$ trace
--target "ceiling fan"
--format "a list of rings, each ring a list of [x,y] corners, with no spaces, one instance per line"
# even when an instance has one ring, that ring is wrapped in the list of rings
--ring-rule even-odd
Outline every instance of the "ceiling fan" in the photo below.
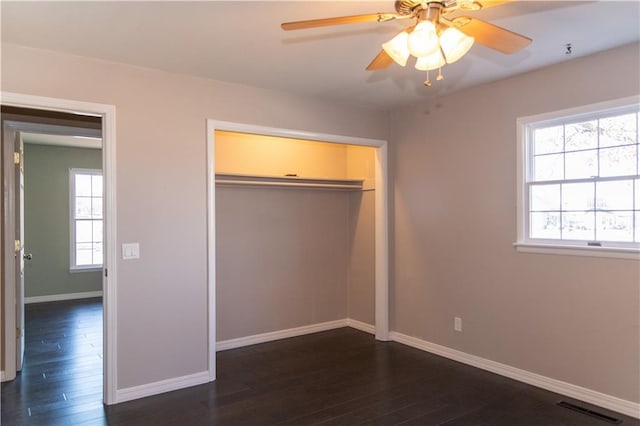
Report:
[[[295,30],[356,23],[377,22],[386,22],[394,20],[414,19],[416,23],[403,30],[383,45],[381,51],[365,69],[372,71],[382,69],[395,62],[404,67],[410,55],[416,58],[415,68],[427,72],[427,79],[424,84],[430,87],[429,71],[439,69],[437,80],[443,79],[441,68],[456,61],[466,54],[475,42],[505,54],[511,54],[521,50],[533,41],[529,38],[473,17],[463,16],[447,16],[457,11],[475,11],[488,7],[498,6],[513,0],[395,0],[395,13],[378,13],[319,19],[281,23],[282,30]]]

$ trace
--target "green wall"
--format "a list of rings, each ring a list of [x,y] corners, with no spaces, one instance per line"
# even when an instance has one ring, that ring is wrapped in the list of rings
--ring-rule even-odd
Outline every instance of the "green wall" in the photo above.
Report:
[[[98,149],[77,148],[43,145],[25,144],[24,153],[25,219],[25,253],[33,253],[33,260],[25,260],[25,297],[30,297],[96,291],[102,290],[101,271],[70,272],[69,168],[102,169],[102,152]]]

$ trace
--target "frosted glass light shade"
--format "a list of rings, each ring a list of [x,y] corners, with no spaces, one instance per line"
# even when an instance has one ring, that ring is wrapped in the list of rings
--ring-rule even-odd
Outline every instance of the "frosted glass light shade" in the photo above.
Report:
[[[408,41],[408,47],[411,54],[416,57],[421,57],[426,56],[434,52],[439,46],[438,38],[435,26],[432,21],[425,20],[416,25],[415,29],[413,31],[409,36]]]
[[[421,57],[416,60],[415,68],[419,70],[426,71],[437,69],[441,67],[446,63],[440,49],[438,49],[430,55]]]
[[[466,35],[457,29],[449,26],[440,36],[440,45],[444,53],[446,60],[446,62],[450,64],[455,62],[467,53],[474,43],[474,38]]]
[[[397,63],[402,66],[406,66],[407,60],[410,54],[408,47],[408,41],[409,35],[406,31],[402,31],[393,38],[387,42],[382,45],[383,50]]]

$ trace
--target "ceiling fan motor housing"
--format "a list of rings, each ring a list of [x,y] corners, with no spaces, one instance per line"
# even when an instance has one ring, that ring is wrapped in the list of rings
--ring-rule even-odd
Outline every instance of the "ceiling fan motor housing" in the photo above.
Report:
[[[398,14],[403,16],[416,14],[416,9],[421,9],[423,5],[427,5],[431,3],[439,3],[442,7],[447,8],[455,7],[458,3],[458,0],[444,0],[438,1],[430,0],[432,1],[424,0],[426,1],[416,0],[396,0],[394,7]]]

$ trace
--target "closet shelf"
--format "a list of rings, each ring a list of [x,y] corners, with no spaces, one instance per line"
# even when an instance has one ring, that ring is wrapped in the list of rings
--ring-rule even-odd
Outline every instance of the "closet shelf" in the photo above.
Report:
[[[309,178],[294,176],[278,176],[256,175],[221,173],[215,173],[215,184],[220,185],[239,186],[237,185],[250,186],[292,187],[316,189],[353,190],[359,191],[363,189],[363,179],[341,179],[319,178]]]

